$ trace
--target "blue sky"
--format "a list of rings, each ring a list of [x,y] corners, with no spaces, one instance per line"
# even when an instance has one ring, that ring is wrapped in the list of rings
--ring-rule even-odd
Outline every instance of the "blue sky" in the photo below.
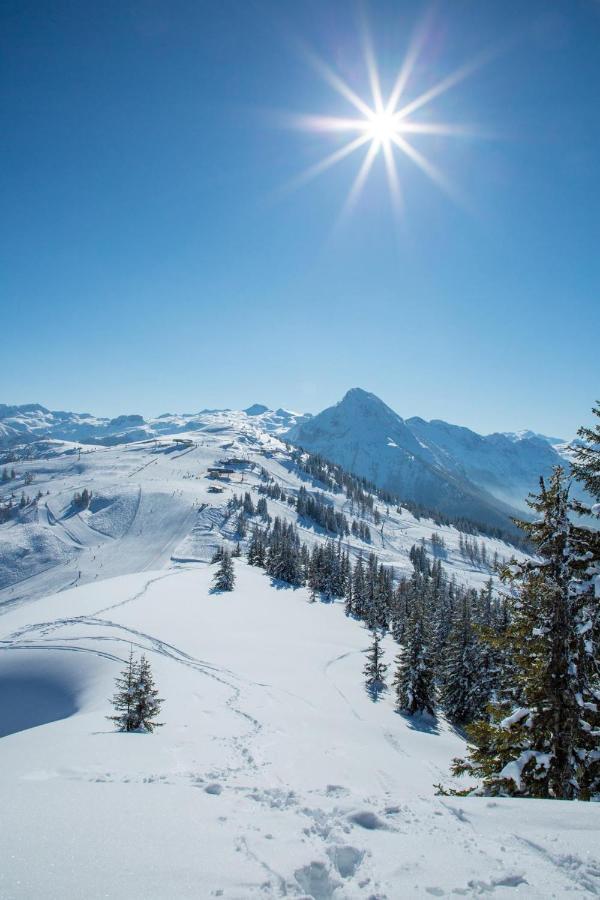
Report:
[[[194,411],[206,406],[242,407],[256,401],[316,412],[357,384],[378,394],[401,414],[443,418],[484,432],[525,427],[570,437],[600,392],[600,175],[600,4],[594,0],[449,0],[435,5],[379,0],[361,8],[345,0],[246,0],[77,3],[9,1],[2,4],[0,38],[0,292],[4,338],[0,370],[1,400],[104,413]],[[404,95],[408,101],[484,50],[498,51],[489,62],[422,110],[431,120],[474,123],[486,134],[482,138],[416,135],[413,143],[468,197],[468,210],[456,205],[406,157],[396,155],[405,204],[400,221],[394,214],[380,154],[350,216],[337,220],[365,150],[360,150],[297,191],[282,190],[297,174],[336,149],[341,138],[282,127],[284,112],[350,116],[355,111],[311,68],[301,47],[311,47],[366,98],[369,85],[361,53],[360,20],[368,19],[383,84],[391,87],[414,28],[429,13],[427,42]]]

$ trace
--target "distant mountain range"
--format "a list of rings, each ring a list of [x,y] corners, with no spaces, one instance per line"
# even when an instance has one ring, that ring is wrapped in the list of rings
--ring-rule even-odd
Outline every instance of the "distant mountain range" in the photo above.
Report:
[[[528,509],[524,500],[530,491],[537,488],[540,475],[547,475],[555,465],[567,463],[568,443],[529,432],[480,435],[468,429],[438,420],[426,421],[417,417],[404,420],[376,396],[359,388],[354,388],[336,405],[305,421],[294,424],[287,436],[288,440],[312,452],[318,452],[347,469],[404,498],[454,517],[463,516],[487,525],[506,527],[511,514]]]
[[[155,418],[146,419],[138,414],[123,415],[110,419],[89,414],[50,410],[38,404],[11,406],[0,404],[0,447],[9,448],[45,439],[65,440],[83,443],[114,445],[144,440],[167,434],[175,434],[204,429],[206,421],[206,416],[216,412],[227,413],[231,410],[204,409],[197,413],[172,414],[165,413]],[[262,405],[255,404],[242,412],[257,422],[263,430],[272,433],[281,433],[309,417],[282,409],[273,411]]]
[[[536,489],[540,475],[547,475],[555,465],[568,462],[568,442],[527,431],[485,435],[439,420],[426,421],[417,417],[404,419],[373,394],[355,387],[337,404],[314,416],[254,404],[243,411],[211,410],[180,414],[166,413],[148,420],[138,414],[122,415],[112,419],[81,413],[50,410],[38,404],[11,406],[0,404],[0,447],[5,450],[49,439],[108,445],[142,441],[166,435],[200,431],[207,427],[207,418],[217,412],[274,435],[317,453],[405,499],[455,518],[461,516],[489,526],[507,528],[513,513],[526,510],[525,498],[530,491]]]

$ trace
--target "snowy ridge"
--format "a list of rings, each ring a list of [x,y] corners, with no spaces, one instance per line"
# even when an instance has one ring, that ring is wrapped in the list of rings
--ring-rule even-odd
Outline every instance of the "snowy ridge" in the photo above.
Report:
[[[75,413],[49,410],[37,403],[11,407],[0,403],[0,447],[13,447],[19,444],[30,443],[44,439],[68,440],[80,443],[94,443],[110,445],[155,438],[162,435],[175,434],[191,430],[203,430],[207,419],[217,414],[227,415],[231,410],[205,410],[191,414],[177,414],[165,413],[153,419],[146,419],[138,414],[122,415],[112,419],[92,416],[87,413]],[[260,404],[256,404],[236,416],[254,418],[263,430],[275,433],[284,431],[310,416],[281,409],[273,411]]]
[[[166,413],[148,420],[134,413],[110,419],[75,413],[49,410],[37,404],[18,406],[0,405],[0,446],[10,451],[7,456],[49,452],[53,440],[71,441],[77,444],[117,445],[229,426],[233,422],[275,435],[283,435],[312,451],[317,452],[404,498],[455,517],[466,517],[493,527],[511,528],[509,515],[526,510],[525,497],[536,487],[540,475],[548,475],[554,465],[569,463],[570,443],[525,430],[513,433],[497,433],[485,436],[441,420],[426,421],[417,417],[403,419],[374,395],[355,387],[336,405],[314,417],[280,408],[274,411],[259,402],[242,411],[205,409],[197,413]],[[576,485],[575,494],[585,499]]]

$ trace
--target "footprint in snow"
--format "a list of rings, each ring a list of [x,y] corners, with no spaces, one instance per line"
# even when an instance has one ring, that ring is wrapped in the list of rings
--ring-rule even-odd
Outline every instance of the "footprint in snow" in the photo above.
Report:
[[[354,876],[364,857],[365,852],[349,845],[342,846],[336,846],[329,848],[328,853],[331,860],[341,877],[345,878],[349,878]]]
[[[207,794],[215,795],[219,795],[222,793],[223,789],[222,785],[216,782],[214,782],[207,785],[204,789]]]
[[[337,888],[341,886],[339,881],[333,878],[325,864],[319,861],[313,861],[305,866],[296,870],[293,875],[301,889],[305,891],[312,900],[331,900]]]
[[[348,817],[349,821],[367,830],[388,830],[389,826],[378,817],[374,812],[367,810],[362,810],[351,814]]]

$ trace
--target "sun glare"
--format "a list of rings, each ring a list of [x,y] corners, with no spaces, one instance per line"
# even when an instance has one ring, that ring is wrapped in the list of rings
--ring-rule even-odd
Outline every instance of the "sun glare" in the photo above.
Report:
[[[402,154],[422,171],[426,176],[455,200],[460,200],[455,187],[446,177],[413,143],[413,136],[474,136],[476,132],[472,128],[428,120],[420,121],[413,116],[469,75],[488,58],[481,56],[463,66],[411,99],[406,98],[407,89],[426,37],[426,31],[422,26],[414,36],[389,94],[384,101],[379,74],[371,44],[365,32],[365,60],[372,98],[366,102],[343,79],[320,58],[308,52],[309,61],[328,84],[354,108],[354,117],[308,115],[294,116],[287,120],[295,127],[315,132],[350,135],[348,141],[295,178],[290,186],[297,186],[311,180],[363,147],[364,155],[344,206],[344,212],[356,201],[378,156],[383,157],[391,199],[396,212],[401,208],[401,188],[397,162],[398,153]]]
[[[365,120],[365,129],[371,139],[382,144],[389,143],[398,131],[398,120],[391,114],[386,111],[373,113],[371,117]]]

